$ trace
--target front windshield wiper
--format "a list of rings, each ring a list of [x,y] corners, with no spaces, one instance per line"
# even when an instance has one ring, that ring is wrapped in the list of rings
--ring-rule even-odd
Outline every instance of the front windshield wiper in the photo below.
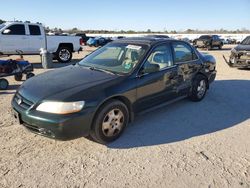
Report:
[[[104,72],[110,74],[115,75],[115,73],[111,71],[102,69],[100,68],[93,67],[89,67],[90,70]]]

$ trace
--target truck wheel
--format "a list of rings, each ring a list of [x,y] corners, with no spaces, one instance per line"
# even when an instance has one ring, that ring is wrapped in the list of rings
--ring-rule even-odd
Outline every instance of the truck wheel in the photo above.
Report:
[[[0,79],[0,90],[6,90],[8,88],[9,84],[9,82],[5,79]]]
[[[93,123],[92,128],[90,135],[93,139],[95,141],[99,143],[104,144],[111,142],[119,138],[122,133],[127,125],[129,120],[129,114],[127,106],[123,103],[118,100],[112,100],[100,108],[97,113],[97,117],[95,119]]]
[[[207,48],[207,50],[212,50],[212,45],[209,45]]]
[[[14,79],[17,81],[22,81],[22,77],[23,77],[22,73],[14,75]]]
[[[207,91],[208,85],[207,78],[206,80],[205,76],[199,75],[197,75],[194,80],[192,85],[192,89],[190,93],[189,98],[193,101],[197,102],[202,100],[205,96]]]
[[[62,47],[64,46],[60,47],[59,48],[56,53],[56,59],[59,61],[57,62],[66,63],[70,61],[71,61],[72,57],[72,50],[70,48],[66,47]]]

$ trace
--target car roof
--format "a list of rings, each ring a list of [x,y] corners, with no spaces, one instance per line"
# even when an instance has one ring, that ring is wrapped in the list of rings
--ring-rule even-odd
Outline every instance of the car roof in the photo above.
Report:
[[[159,43],[167,41],[178,41],[178,40],[170,38],[164,38],[150,37],[146,36],[148,37],[132,37],[119,39],[114,41],[114,43],[133,43],[137,44],[135,43],[141,44],[152,45],[158,43]]]

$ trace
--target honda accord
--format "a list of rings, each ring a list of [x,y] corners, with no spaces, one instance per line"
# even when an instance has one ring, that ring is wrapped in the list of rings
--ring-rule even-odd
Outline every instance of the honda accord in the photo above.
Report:
[[[34,77],[24,82],[17,91],[12,100],[13,114],[16,119],[24,126],[35,133],[45,136],[64,140],[70,138],[75,138],[81,136],[90,136],[96,141],[104,144],[115,140],[121,135],[128,124],[134,119],[135,115],[148,109],[157,106],[186,97],[190,98],[193,101],[200,101],[204,98],[209,87],[210,83],[214,81],[216,74],[216,63],[214,58],[210,55],[202,54],[187,42],[171,39],[147,37],[139,38],[127,38],[114,41],[95,51],[76,64],[44,73]]]

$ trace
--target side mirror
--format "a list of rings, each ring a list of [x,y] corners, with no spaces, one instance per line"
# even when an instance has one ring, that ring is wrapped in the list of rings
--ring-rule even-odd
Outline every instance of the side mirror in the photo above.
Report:
[[[3,32],[3,34],[8,34],[12,31],[9,29],[5,29]]]
[[[160,70],[160,66],[157,64],[146,63],[141,72],[142,74],[149,73],[158,72]]]

